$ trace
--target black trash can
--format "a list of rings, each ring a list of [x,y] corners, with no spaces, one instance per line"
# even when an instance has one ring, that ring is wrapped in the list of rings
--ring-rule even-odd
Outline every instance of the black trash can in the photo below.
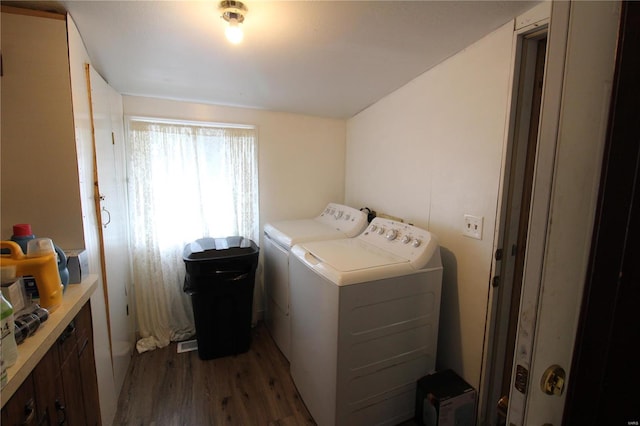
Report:
[[[183,290],[190,295],[192,301],[199,357],[204,360],[247,352],[250,348],[253,295],[255,277],[258,261],[259,249],[253,241],[239,236],[221,238],[205,238],[199,239],[185,246],[183,254],[186,269],[186,273]]]

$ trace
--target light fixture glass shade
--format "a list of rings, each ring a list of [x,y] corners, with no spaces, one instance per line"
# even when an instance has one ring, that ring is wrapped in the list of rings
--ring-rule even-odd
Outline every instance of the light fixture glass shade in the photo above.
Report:
[[[226,29],[225,34],[227,38],[231,43],[236,44],[240,43],[243,39],[243,32],[240,23],[236,20],[230,20]]]

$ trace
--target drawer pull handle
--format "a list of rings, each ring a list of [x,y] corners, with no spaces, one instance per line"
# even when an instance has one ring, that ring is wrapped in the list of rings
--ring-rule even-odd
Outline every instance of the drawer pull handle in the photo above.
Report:
[[[59,339],[60,343],[64,342],[67,339],[74,333],[75,329],[75,325],[73,321],[69,323],[69,324],[61,334]]]
[[[56,399],[55,403],[56,409],[58,412],[58,425],[63,425],[67,424],[66,413],[66,408],[60,401]],[[62,420],[60,420],[60,414],[62,414]]]
[[[25,418],[22,424],[25,425],[32,424],[33,421],[36,413],[35,406],[35,402],[33,398],[30,398],[25,405],[24,411],[25,415]]]
[[[78,356],[81,356],[85,349],[87,348],[89,341],[87,338],[82,345],[79,351],[78,352]]]

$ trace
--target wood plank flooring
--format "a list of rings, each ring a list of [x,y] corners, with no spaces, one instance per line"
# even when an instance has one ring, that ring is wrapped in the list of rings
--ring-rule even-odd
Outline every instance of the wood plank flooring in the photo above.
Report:
[[[176,343],[157,350],[134,355],[120,397],[114,425],[174,426],[227,425],[269,425],[273,426],[302,425],[316,425],[303,403],[290,377],[288,362],[277,348],[265,326],[260,322],[252,331],[251,349],[247,353],[204,361],[199,359],[197,351],[178,354]]]

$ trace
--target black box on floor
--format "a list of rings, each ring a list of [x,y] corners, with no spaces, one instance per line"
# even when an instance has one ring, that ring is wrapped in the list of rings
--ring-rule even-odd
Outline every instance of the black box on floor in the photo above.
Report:
[[[471,426],[475,425],[476,390],[453,371],[448,369],[420,378],[417,383],[415,417],[416,422],[420,425],[429,426]]]

